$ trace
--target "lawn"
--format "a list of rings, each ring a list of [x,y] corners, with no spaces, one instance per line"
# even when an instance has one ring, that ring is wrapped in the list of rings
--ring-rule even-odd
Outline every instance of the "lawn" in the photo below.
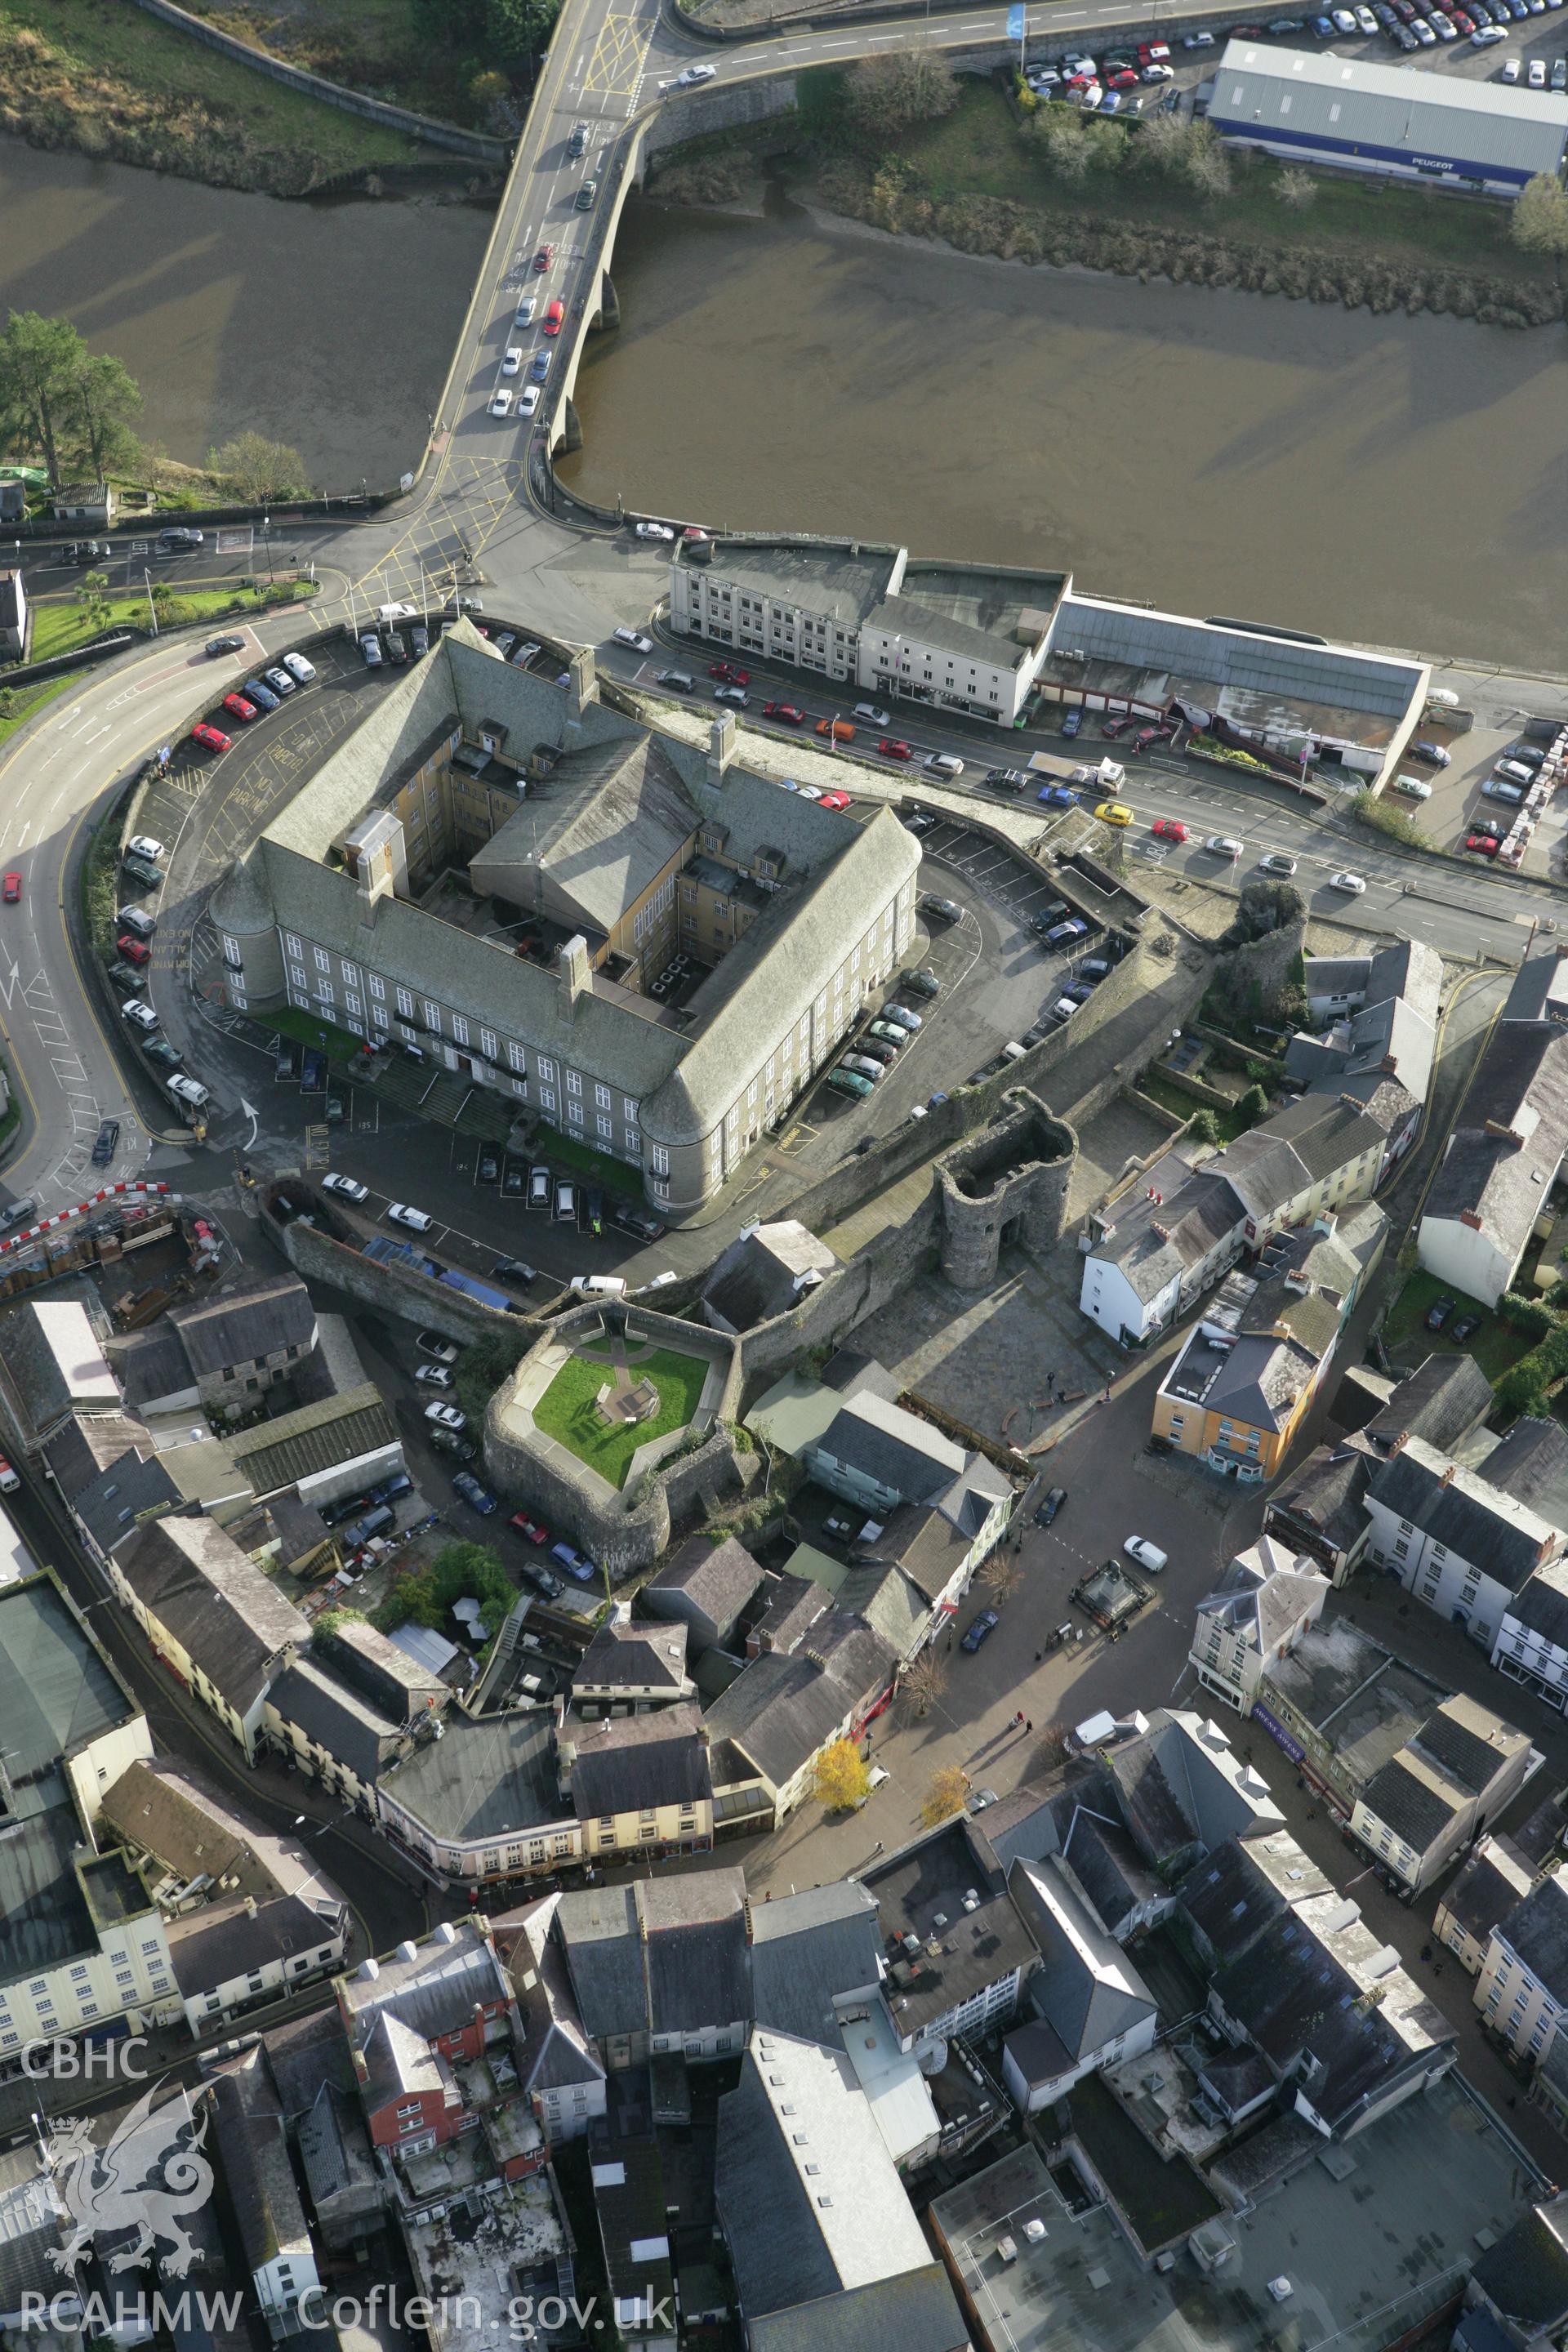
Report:
[[[38,708],[67,689],[80,685],[79,677],[73,673],[64,677],[32,686],[15,688],[0,688],[0,748]]]
[[[1491,1310],[1424,1271],[1413,1272],[1394,1302],[1382,1330],[1383,1343],[1396,1370],[1413,1370],[1432,1352],[1469,1352],[1492,1385],[1536,1342],[1504,1324]],[[1454,1297],[1458,1304],[1446,1329],[1428,1332],[1424,1322],[1428,1311],[1439,1297]],[[1461,1349],[1448,1336],[1452,1324],[1468,1312],[1482,1318],[1481,1329]]]
[[[150,623],[149,599],[143,592],[132,595],[108,597],[97,611],[90,612],[73,599],[44,600],[33,604],[32,659],[38,663],[76,649],[108,629],[128,625],[147,629]],[[161,626],[169,628],[295,601],[294,588],[310,583],[280,583],[279,592],[226,589],[188,593],[176,597],[174,610]]]
[[[697,1410],[708,1368],[706,1360],[659,1349],[628,1367],[637,1379],[651,1379],[659,1395],[659,1411],[636,1426],[605,1423],[599,1418],[595,1401],[606,1378],[605,1363],[575,1355],[562,1367],[533,1410],[536,1425],[619,1489],[635,1452],[651,1439],[685,1426]]]
[[[570,1136],[552,1130],[546,1139],[542,1139],[542,1148],[552,1158],[578,1170],[591,1181],[640,1202],[643,1194],[641,1170],[576,1141]]]
[[[214,184],[300,195],[344,173],[409,161],[417,152],[412,140],[288,89],[188,37],[123,0],[0,0],[0,60],[10,126],[49,145],[68,144],[84,152],[158,168]]]
[[[1185,1120],[1204,1106],[1158,1073],[1149,1072],[1138,1081],[1138,1090],[1174,1116]],[[1241,1098],[1237,1096],[1230,1109],[1223,1111],[1216,1106],[1207,1106],[1215,1110],[1221,1143],[1228,1143],[1248,1129],[1248,1122],[1238,1116],[1236,1105]]]
[[[296,1007],[282,1006],[267,1013],[264,1026],[323,1052],[332,1063],[344,1063],[363,1057],[366,1040]]]
[[[1521,251],[1510,241],[1505,206],[1436,195],[1417,186],[1324,176],[1314,205],[1304,213],[1290,212],[1273,193],[1277,174],[1263,160],[1235,152],[1233,192],[1219,200],[1200,201],[1183,184],[1148,171],[1100,172],[1076,191],[1052,173],[1020,131],[1011,100],[994,83],[963,77],[960,105],[946,118],[900,133],[897,152],[912,167],[924,192],[939,202],[979,194],[1026,205],[1047,215],[1091,217],[1096,226],[1140,225],[1166,231],[1176,229],[1218,241],[1352,255],[1362,260],[1479,272],[1541,284],[1552,282],[1552,262]],[[802,91],[802,117],[808,124],[832,117],[830,93]]]

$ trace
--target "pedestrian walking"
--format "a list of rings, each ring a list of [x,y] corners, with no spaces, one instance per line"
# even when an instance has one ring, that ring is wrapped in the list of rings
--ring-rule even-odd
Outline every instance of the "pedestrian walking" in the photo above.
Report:
[[[1044,1653],[1037,1649],[1035,1654],[1035,1663],[1042,1663]]]
[[[1013,1721],[1014,1728],[1024,1725],[1025,1717],[1021,1709],[1016,1713]]]
[[[1032,1734],[1033,1728],[1032,1719],[1029,1719],[1025,1726],[1026,1733]]]

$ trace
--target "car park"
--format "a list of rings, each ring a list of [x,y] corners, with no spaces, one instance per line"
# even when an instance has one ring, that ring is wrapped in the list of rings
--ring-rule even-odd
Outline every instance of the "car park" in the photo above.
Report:
[[[1348,895],[1363,895],[1367,886],[1364,877],[1350,870],[1341,870],[1331,875],[1328,887]]]
[[[526,1263],[513,1256],[502,1256],[493,1263],[490,1271],[493,1279],[509,1281],[526,1286],[538,1278],[536,1270]]]
[[[874,1084],[879,1081],[884,1072],[880,1063],[863,1054],[851,1053],[844,1055],[838,1066]]]
[[[1463,1343],[1468,1341],[1480,1329],[1483,1318],[1477,1315],[1468,1313],[1452,1325],[1449,1336],[1455,1342]]]
[[[1464,845],[1467,852],[1485,856],[1495,856],[1500,845],[1499,838],[1489,833],[1473,832],[1467,835]]]
[[[839,790],[832,790],[816,794],[820,806],[826,810],[841,811],[851,805],[851,796]]]
[[[275,711],[279,706],[279,697],[258,678],[253,677],[245,682],[240,691],[264,712]]]
[[[909,1043],[910,1033],[899,1024],[878,1019],[869,1024],[868,1035],[897,1052]]]
[[[236,689],[223,698],[222,707],[231,718],[244,725],[258,719],[259,714],[257,707]]]
[[[555,1221],[577,1224],[577,1192],[574,1180],[556,1179],[553,1187],[553,1215]]]
[[[960,1646],[965,1653],[973,1654],[982,1646],[1000,1621],[997,1610],[987,1608],[979,1612],[972,1621],[962,1639]]]
[[[363,659],[367,668],[374,668],[383,665],[384,658],[379,637],[374,633],[366,633],[360,637],[359,646]]]
[[[1484,796],[1512,804],[1520,803],[1524,796],[1524,788],[1505,779],[1494,776],[1482,788]]]
[[[342,1173],[329,1172],[321,1178],[321,1186],[323,1191],[344,1198],[356,1204],[363,1204],[369,1197],[369,1188],[356,1180]]]
[[[872,1092],[871,1081],[841,1065],[829,1071],[826,1082],[827,1087],[837,1092],[857,1098],[867,1097]]]
[[[426,1421],[458,1433],[467,1428],[467,1417],[460,1408],[446,1401],[437,1400],[424,1406],[424,1416]]]
[[[940,993],[941,983],[933,973],[922,969],[914,969],[904,972],[899,985],[907,992],[913,993],[924,999],[935,999]]]
[[[882,1008],[880,1018],[911,1033],[918,1032],[923,1025],[923,1017],[897,1003],[889,1003]]]
[[[205,1106],[210,1099],[209,1089],[186,1075],[175,1073],[165,1081],[167,1090],[175,1100],[198,1109]]]
[[[1168,1563],[1168,1554],[1147,1538],[1134,1534],[1124,1540],[1123,1551],[1149,1572],[1157,1574],[1163,1571]]]
[[[222,754],[232,748],[232,739],[208,721],[201,721],[195,724],[190,730],[192,740],[200,747]]]
[[[116,940],[116,950],[126,961],[133,966],[146,965],[150,959],[150,950],[144,942],[127,932]],[[12,877],[6,877],[8,884]]]
[[[1433,788],[1431,783],[1423,779],[1405,773],[1396,775],[1393,789],[1403,796],[1423,801],[1431,798]]]
[[[1532,769],[1524,761],[1510,754],[1498,759],[1495,764],[1496,773],[1507,781],[1527,787],[1534,781]]]
[[[299,685],[308,685],[315,681],[317,675],[314,666],[301,654],[291,651],[281,656],[281,665]]]
[[[578,1581],[591,1583],[597,1572],[592,1560],[581,1554],[568,1542],[562,1540],[552,1545],[550,1556]]]
[[[1568,58],[1559,57],[1552,66],[1550,87],[1554,93],[1562,93],[1568,89]]]
[[[543,1525],[534,1520],[521,1510],[511,1515],[509,1524],[524,1540],[535,1546],[542,1545],[549,1539],[549,1529]]]
[[[1089,925],[1082,918],[1070,917],[1047,929],[1044,936],[1047,944],[1057,948],[1088,936]]]
[[[535,1165],[531,1168],[529,1177],[528,1204],[531,1210],[549,1212],[552,1201],[552,1178],[547,1166]]]
[[[267,683],[280,701],[287,700],[297,689],[296,680],[281,665],[268,667],[263,674]]]
[[[612,1225],[645,1242],[650,1242],[661,1238],[667,1229],[663,1223],[636,1202],[621,1202],[612,1206],[610,1219]]]

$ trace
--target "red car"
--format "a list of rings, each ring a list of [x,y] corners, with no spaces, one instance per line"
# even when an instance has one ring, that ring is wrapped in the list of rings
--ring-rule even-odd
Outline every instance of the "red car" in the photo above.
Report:
[[[544,1544],[548,1538],[547,1528],[534,1522],[520,1510],[511,1516],[510,1524],[524,1539],[535,1545]]]
[[[769,701],[763,705],[762,715],[794,725],[805,724],[805,714],[803,710],[790,703],[780,701]]]
[[[1123,68],[1111,74],[1106,86],[1110,89],[1120,90],[1136,87],[1138,83],[1138,74],[1131,68]]]
[[[1496,856],[1500,847],[1500,841],[1490,835],[1475,833],[1467,837],[1465,845],[1466,851],[1484,856]]]
[[[836,790],[824,793],[818,803],[821,808],[834,810],[842,810],[851,805],[850,796],[840,791]]]
[[[710,666],[708,676],[723,683],[745,687],[750,683],[749,672],[726,661],[721,660]]]
[[[13,904],[20,900],[22,893],[22,877],[18,872],[11,871],[5,874],[2,895],[5,903]]]
[[[1102,737],[1114,740],[1129,730],[1133,724],[1131,717],[1124,715],[1115,715],[1105,719],[1102,725]]]
[[[555,248],[553,243],[545,243],[541,246],[534,257],[532,267],[535,273],[542,274],[548,271],[552,263]]]
[[[232,739],[208,722],[198,722],[191,729],[191,738],[199,746],[221,753],[232,749]]]
[[[908,743],[899,739],[883,738],[879,740],[877,748],[880,754],[894,760],[907,762],[913,758],[912,749]]]
[[[1179,843],[1185,842],[1189,836],[1188,826],[1181,821],[1166,817],[1157,817],[1152,824],[1151,831],[1155,837]]]
[[[150,950],[143,942],[128,934],[116,940],[116,949],[123,959],[133,965],[143,965],[150,961]]]
[[[542,323],[544,335],[552,337],[559,334],[565,314],[563,301],[558,299],[551,302]]]
[[[258,708],[236,690],[223,698],[223,706],[236,720],[248,723],[258,717]]]
[[[1170,61],[1171,52],[1167,44],[1156,43],[1139,45],[1137,54],[1141,66],[1156,62],[1166,63]]]

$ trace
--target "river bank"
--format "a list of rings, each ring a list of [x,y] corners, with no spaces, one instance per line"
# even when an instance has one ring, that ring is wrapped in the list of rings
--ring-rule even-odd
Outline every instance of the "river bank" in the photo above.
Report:
[[[419,459],[491,222],[486,208],[434,200],[290,202],[222,189],[0,138],[0,308],[68,317],[92,346],[122,359],[144,394],[137,431],[175,459],[195,466],[233,434],[250,429],[299,449],[312,482],[332,496],[390,483]]]
[[[69,151],[222,187],[296,197],[387,172],[429,166],[451,173],[452,158],[441,163],[409,138],[272,81],[119,0],[0,0],[0,130],[48,151]]]
[[[574,394],[584,446],[557,467],[564,484],[589,499],[737,530],[803,531],[904,541],[921,554],[1071,570],[1085,591],[1141,597],[1172,611],[1237,613],[1275,625],[1552,670],[1568,579],[1567,360],[1552,334],[1510,334],[1448,317],[1276,300],[1157,278],[1140,287],[1108,273],[1017,267],[806,215],[775,188],[766,220],[752,225],[644,201],[628,205],[615,253],[623,327],[591,342]]]

